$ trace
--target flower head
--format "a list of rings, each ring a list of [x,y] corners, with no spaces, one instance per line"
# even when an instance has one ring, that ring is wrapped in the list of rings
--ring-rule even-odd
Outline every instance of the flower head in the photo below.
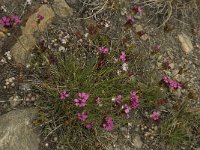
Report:
[[[85,112],[80,112],[82,113],[77,113],[77,116],[79,120],[84,121],[88,118],[87,113]]]
[[[109,50],[107,47],[101,47],[98,49],[101,54],[108,54]]]
[[[125,51],[122,51],[120,56],[120,60],[124,63],[126,62],[126,55]]]
[[[9,27],[11,25],[10,18],[5,16],[3,16],[0,20],[0,25],[3,27]]]
[[[37,14],[37,16],[38,22],[42,21],[44,18],[45,17],[40,14]]]
[[[158,111],[154,111],[150,116],[151,119],[155,121],[158,121],[160,118],[160,112]]]
[[[92,128],[92,124],[91,123],[87,123],[86,126],[87,129],[91,129]]]
[[[137,15],[137,12],[140,16],[143,12],[143,8],[140,6],[134,6],[133,9]]]
[[[107,131],[109,132],[113,130],[114,125],[112,117],[107,117],[106,116],[105,121],[103,124],[103,128]]]
[[[131,98],[130,104],[131,102],[131,107],[134,109],[138,109],[139,105],[139,95],[138,97],[137,92],[133,91],[131,93],[130,100]]]
[[[122,96],[120,95],[116,96],[118,97],[113,97],[112,100],[113,101],[118,105],[120,105],[122,102]]]
[[[21,23],[21,21],[19,17],[20,16],[10,16],[11,21],[13,21],[15,25],[17,25]]]
[[[60,99],[63,100],[69,97],[69,93],[65,90],[64,90],[60,92],[59,95]]]
[[[161,80],[165,85],[172,89],[178,89],[182,88],[182,84],[175,80],[173,80],[166,76],[163,76]]]
[[[97,105],[101,107],[102,105],[101,98],[99,97],[98,96],[95,100]]]
[[[127,118],[129,118],[129,114],[131,110],[131,108],[128,104],[124,104],[122,107],[122,110],[124,114],[125,114]]]
[[[75,105],[79,107],[84,107],[85,106],[87,101],[89,97],[89,94],[87,93],[81,92],[83,93],[78,93],[78,98],[74,99]]]
[[[135,22],[135,19],[131,16],[127,16],[127,20],[126,24],[131,25]]]
[[[88,100],[89,96],[89,94],[84,92],[80,93],[78,93],[79,98],[82,99]]]
[[[0,25],[3,27],[12,27],[13,24],[16,25],[20,23],[21,23],[21,21],[19,17],[20,16],[8,16],[10,17],[3,16],[0,20]]]

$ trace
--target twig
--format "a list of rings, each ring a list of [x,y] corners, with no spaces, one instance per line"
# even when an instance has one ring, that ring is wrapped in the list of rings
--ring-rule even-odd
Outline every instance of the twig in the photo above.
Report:
[[[78,18],[78,20],[87,19],[91,18],[102,12],[106,5],[107,5],[108,1],[109,0],[106,0],[106,1],[103,5],[97,12],[90,16],[83,18]],[[98,7],[99,7],[99,6],[98,5]],[[97,7],[96,6],[96,8],[97,8]]]

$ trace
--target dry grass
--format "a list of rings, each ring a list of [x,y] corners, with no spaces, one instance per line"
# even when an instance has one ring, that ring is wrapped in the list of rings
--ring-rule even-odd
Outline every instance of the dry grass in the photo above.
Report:
[[[166,23],[172,19],[175,19],[180,21],[185,22],[187,18],[191,18],[192,17],[194,13],[198,12],[199,9],[198,8],[200,5],[200,1],[196,0],[143,0],[140,2],[135,4],[140,5],[148,9],[148,11],[151,16],[152,20],[158,17],[161,23],[160,23],[159,27],[161,27],[165,25]]]

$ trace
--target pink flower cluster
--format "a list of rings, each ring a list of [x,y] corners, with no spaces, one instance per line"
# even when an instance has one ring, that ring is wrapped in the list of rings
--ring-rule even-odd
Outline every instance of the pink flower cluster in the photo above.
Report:
[[[178,89],[182,88],[182,84],[175,80],[173,80],[166,76],[165,76],[163,77],[162,77],[161,81],[167,86],[172,89]]]
[[[154,121],[158,121],[160,119],[160,115],[161,115],[159,111],[154,111],[150,116],[150,118]]]
[[[129,118],[129,114],[132,108],[127,104],[123,104],[125,105],[122,105],[122,109],[124,114],[125,114],[127,118]]]
[[[38,22],[42,21],[44,18],[45,17],[40,14],[37,14],[37,16]]]
[[[100,54],[108,54],[109,50],[107,47],[101,47],[98,49]]]
[[[138,109],[139,105],[139,95],[138,97],[137,92],[133,91],[131,93],[131,98],[130,96],[131,100],[131,105],[133,109]]]
[[[126,62],[126,55],[125,51],[122,51],[120,56],[120,60],[124,63]]]
[[[107,117],[106,116],[105,121],[103,124],[103,128],[107,131],[109,132],[113,130],[114,125],[112,117]]]
[[[118,96],[112,99],[117,105],[120,105],[122,102],[122,97],[123,96],[119,95]]]
[[[137,15],[137,12],[140,16],[143,12],[143,8],[140,6],[135,6],[134,5],[133,10]]]
[[[122,107],[122,112],[125,114],[128,119],[129,115],[129,114],[132,109],[138,109],[139,105],[139,95],[138,97],[137,92],[133,91],[130,93],[130,103],[128,104],[123,104]],[[123,103],[122,96],[120,95],[116,96],[118,97],[112,98],[113,103],[114,101],[116,105],[121,105]]]
[[[13,25],[17,25],[21,23],[21,21],[19,17],[17,16],[8,16],[10,17],[3,16],[0,20],[0,26],[5,27],[12,27]]]
[[[127,16],[126,26],[127,25],[132,25],[135,21],[134,17],[130,16]]]
[[[65,90],[64,90],[60,92],[59,95],[60,99],[63,100],[69,97],[70,96],[68,92]]]
[[[88,118],[88,116],[86,112],[81,112],[83,113],[77,113],[77,116],[79,120],[84,121]]]
[[[74,99],[75,105],[79,107],[84,107],[85,106],[87,101],[89,97],[89,94],[87,93],[81,92],[83,93],[78,93],[78,98]]]

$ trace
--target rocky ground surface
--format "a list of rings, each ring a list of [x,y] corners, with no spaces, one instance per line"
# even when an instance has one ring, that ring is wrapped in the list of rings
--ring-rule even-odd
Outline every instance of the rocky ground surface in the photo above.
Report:
[[[183,83],[185,87],[183,90],[175,92],[173,96],[182,101],[187,100],[188,110],[200,113],[200,27],[200,19],[198,19],[199,11],[193,17],[185,19],[186,23],[181,21],[171,21],[164,27],[158,28],[157,21],[148,23],[149,16],[147,12],[137,18],[133,28],[127,30],[124,26],[130,3],[125,2],[117,14],[107,10],[103,11],[94,17],[87,17],[93,15],[89,10],[85,9],[83,4],[75,0],[34,1],[30,4],[23,0],[0,0],[0,16],[7,14],[14,14],[19,15],[22,19],[22,25],[18,27],[11,29],[0,28],[0,150],[8,150],[25,149],[29,150],[46,149],[52,150],[57,149],[65,149],[56,145],[58,138],[54,136],[45,141],[42,137],[39,145],[38,139],[40,135],[31,125],[31,121],[34,117],[35,112],[34,108],[38,95],[32,92],[29,82],[30,79],[36,78],[30,68],[30,58],[35,56],[30,54],[41,40],[49,50],[56,51],[66,51],[73,49],[73,45],[69,45],[71,40],[77,41],[77,44],[81,44],[87,37],[90,32],[97,32],[91,27],[97,23],[101,24],[105,33],[110,34],[115,38],[128,36],[127,40],[141,51],[147,53],[149,56],[147,61],[149,66],[147,68],[153,68],[159,71],[158,76],[166,74]],[[152,132],[152,135],[156,135],[157,127],[155,124],[151,125],[139,123],[138,127],[130,124],[126,127],[121,128],[119,136],[111,135],[115,143],[122,143],[124,144],[108,145],[107,149],[117,149],[124,150],[132,149],[157,150],[166,149],[165,145],[158,145],[159,141],[154,140],[155,136],[145,137],[146,132]],[[37,14],[41,14],[45,17],[38,26],[37,22]],[[191,144],[191,149],[195,146],[200,146],[199,140]],[[140,31],[146,33],[139,38],[135,36]],[[123,142],[119,140],[124,138]],[[172,101],[171,103],[177,103]]]

